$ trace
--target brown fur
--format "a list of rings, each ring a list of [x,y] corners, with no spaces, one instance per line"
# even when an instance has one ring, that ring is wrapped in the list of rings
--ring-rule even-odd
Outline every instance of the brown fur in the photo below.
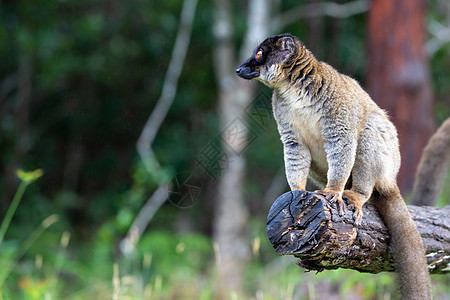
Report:
[[[425,148],[416,172],[413,191],[412,205],[427,205],[431,206],[435,204],[442,188],[442,186],[450,164],[450,117],[441,126],[431,138]]]

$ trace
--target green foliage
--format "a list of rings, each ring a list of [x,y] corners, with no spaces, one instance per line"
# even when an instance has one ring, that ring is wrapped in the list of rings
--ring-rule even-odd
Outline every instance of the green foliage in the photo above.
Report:
[[[152,264],[157,271],[166,276],[169,275],[184,277],[194,276],[199,272],[204,272],[208,270],[208,266],[213,259],[213,253],[210,241],[202,235],[193,233],[183,234],[184,233],[175,234],[167,232],[151,232],[143,237],[140,242],[138,248],[140,253],[151,253],[153,262]]]
[[[0,226],[0,246],[2,245],[3,239],[10,224],[12,218],[15,213],[18,206],[22,198],[27,186],[37,179],[43,175],[42,169],[33,170],[35,171],[26,172],[21,169],[20,168],[17,172],[18,178],[22,181],[12,201]]]
[[[17,175],[21,182],[18,188],[2,222],[0,228],[0,289],[5,292],[0,294],[0,299],[7,299],[13,297],[9,294],[13,292],[7,288],[3,289],[6,281],[8,279],[20,260],[41,235],[52,225],[60,219],[56,215],[52,215],[47,218],[32,232],[26,238],[20,246],[14,241],[3,242],[3,240],[18,206],[23,196],[28,185],[43,175],[43,171],[40,169],[28,172],[18,169]],[[23,299],[38,299],[43,297],[44,293],[48,293],[53,288],[49,284],[41,282],[37,283],[30,279],[29,277],[18,283],[24,295]],[[59,274],[60,267],[64,258],[57,254],[58,260],[58,271],[54,272],[52,277],[54,281]],[[68,241],[63,243],[66,249]]]

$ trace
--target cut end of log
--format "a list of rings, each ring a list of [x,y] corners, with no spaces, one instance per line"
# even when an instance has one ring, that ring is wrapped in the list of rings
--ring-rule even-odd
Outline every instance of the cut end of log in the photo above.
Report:
[[[283,255],[292,255],[301,259],[298,265],[308,270],[320,271],[324,269],[351,268],[362,272],[377,273],[383,271],[395,271],[395,264],[389,252],[389,234],[374,205],[368,201],[363,208],[363,219],[361,225],[355,227],[353,219],[353,211],[346,210],[344,216],[339,216],[336,204],[329,201],[321,194],[301,190],[284,193],[274,202],[269,212],[267,220],[267,236],[278,254]],[[439,259],[430,260],[430,256],[427,256],[431,273],[442,273],[441,271],[446,269],[446,264],[450,263],[449,249],[450,235],[448,228],[440,235],[430,240],[429,231],[435,231],[438,224],[430,224],[415,220],[423,238],[428,254],[438,252],[437,248],[441,247]],[[432,209],[434,219],[440,214],[444,214],[450,212],[450,206],[448,209],[427,208],[427,212]],[[417,208],[410,207],[411,215],[417,219],[426,219],[423,215],[417,212]]]
[[[345,216],[340,217],[335,205],[333,205],[320,194],[304,191],[292,191],[284,194],[276,200],[269,212],[267,227],[267,231],[269,239],[279,255],[296,255],[312,253],[319,253],[323,250],[324,242],[335,241],[339,244],[351,244],[356,237],[356,230],[353,225],[352,212],[346,212]],[[339,237],[334,237],[332,236],[335,231],[339,232]]]

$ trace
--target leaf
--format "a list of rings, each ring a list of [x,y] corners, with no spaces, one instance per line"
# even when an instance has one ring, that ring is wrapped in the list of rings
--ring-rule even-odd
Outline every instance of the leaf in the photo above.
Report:
[[[37,169],[33,171],[25,171],[21,169],[18,169],[16,172],[17,175],[20,180],[26,183],[31,183],[41,177],[43,174],[44,173],[42,169]]]

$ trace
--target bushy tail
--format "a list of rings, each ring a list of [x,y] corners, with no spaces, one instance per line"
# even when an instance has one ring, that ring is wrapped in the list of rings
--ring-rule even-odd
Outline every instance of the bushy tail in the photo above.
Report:
[[[391,235],[391,250],[397,265],[397,270],[401,291],[402,299],[407,300],[423,300],[432,299],[431,292],[431,284],[427,264],[423,242],[418,230],[411,217],[407,207],[397,187],[381,192],[374,191],[373,200],[385,223]]]
[[[429,141],[423,152],[422,156],[415,175],[412,203],[414,205],[434,205],[437,201],[437,199],[442,190],[443,183],[450,164],[450,118],[448,118],[434,134]]]

